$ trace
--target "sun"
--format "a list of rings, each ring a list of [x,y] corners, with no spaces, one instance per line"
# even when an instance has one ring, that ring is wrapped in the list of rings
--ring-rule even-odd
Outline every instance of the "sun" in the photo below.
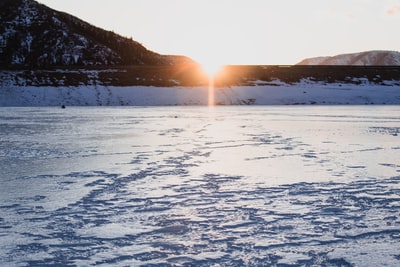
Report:
[[[201,62],[201,65],[204,72],[211,78],[217,75],[220,70],[221,70],[223,66],[220,62],[216,60],[211,59],[209,60],[205,60]]]
[[[213,106],[215,105],[215,91],[214,82],[216,77],[222,69],[223,65],[218,61],[214,59],[211,59],[206,61],[202,61],[201,66],[203,71],[208,77],[208,106],[212,107]]]

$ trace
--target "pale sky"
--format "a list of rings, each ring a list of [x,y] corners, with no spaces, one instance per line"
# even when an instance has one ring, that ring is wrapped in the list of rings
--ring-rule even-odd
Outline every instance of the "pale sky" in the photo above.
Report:
[[[38,1],[58,10],[70,13],[97,26],[134,39],[149,49],[162,54],[186,55],[201,63],[230,64],[294,64],[305,58],[320,56],[331,56],[344,53],[360,52],[370,50],[391,50],[400,51],[400,0],[40,0]]]

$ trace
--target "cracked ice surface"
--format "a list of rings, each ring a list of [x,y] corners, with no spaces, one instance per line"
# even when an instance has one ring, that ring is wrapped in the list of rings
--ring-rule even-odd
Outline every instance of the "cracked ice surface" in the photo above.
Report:
[[[395,106],[278,107],[213,107],[115,108],[0,108],[0,265],[27,266],[213,266],[385,266],[400,265],[400,223],[400,108]]]

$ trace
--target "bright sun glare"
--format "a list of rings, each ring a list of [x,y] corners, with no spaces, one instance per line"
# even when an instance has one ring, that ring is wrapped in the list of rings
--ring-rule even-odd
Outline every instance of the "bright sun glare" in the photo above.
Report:
[[[222,64],[216,61],[210,60],[206,60],[208,61],[203,61],[201,65],[202,65],[203,70],[209,77],[213,77],[214,76],[221,70],[222,66]]]
[[[212,59],[207,61],[203,61],[201,65],[203,70],[208,77],[209,78],[208,91],[208,106],[214,106],[215,104],[215,98],[214,79],[215,77],[222,68],[222,64],[217,61],[218,60],[212,60]]]

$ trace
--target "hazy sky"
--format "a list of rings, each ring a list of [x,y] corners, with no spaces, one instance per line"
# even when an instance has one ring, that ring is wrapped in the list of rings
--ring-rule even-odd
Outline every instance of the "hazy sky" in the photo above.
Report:
[[[52,8],[73,14],[95,25],[134,39],[153,51],[164,54],[179,54],[186,55],[202,63],[212,62],[224,64],[294,64],[306,57],[324,56],[371,50],[393,50],[400,51],[400,0],[38,0]]]

